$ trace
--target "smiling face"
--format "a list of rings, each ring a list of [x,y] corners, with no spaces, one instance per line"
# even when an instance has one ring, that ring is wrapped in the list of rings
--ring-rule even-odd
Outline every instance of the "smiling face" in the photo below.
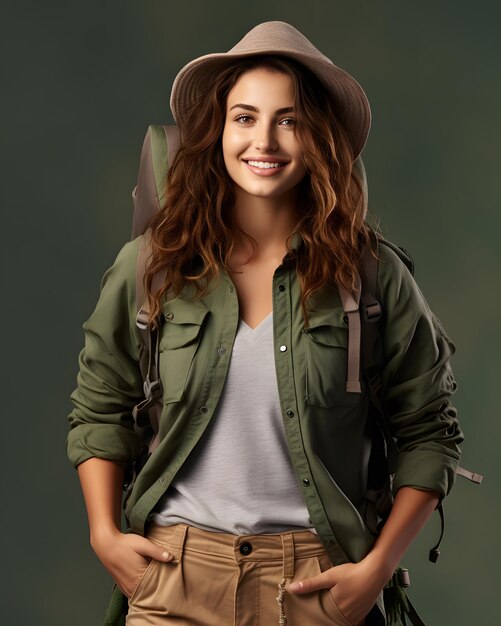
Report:
[[[296,118],[293,108],[294,103],[293,84],[291,78],[286,74],[265,68],[255,68],[243,73],[228,94],[224,129],[222,137],[222,146],[225,165],[228,173],[237,188],[238,195],[242,198],[242,193],[260,197],[277,197],[289,193],[303,178],[306,172],[302,159],[302,152],[295,134]]]

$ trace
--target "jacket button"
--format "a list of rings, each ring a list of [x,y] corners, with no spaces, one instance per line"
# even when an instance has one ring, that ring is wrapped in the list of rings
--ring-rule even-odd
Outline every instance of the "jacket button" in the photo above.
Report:
[[[284,292],[286,288],[285,285],[281,284],[279,284],[278,288],[280,292]]]
[[[251,544],[249,542],[245,542],[240,545],[239,550],[242,555],[248,555],[252,552],[253,548]]]
[[[233,293],[234,289],[233,285],[230,285],[229,288],[230,293]]]
[[[206,405],[202,405],[200,408],[200,413],[204,414],[208,412],[208,407]]]
[[[303,478],[303,482],[305,485],[309,485],[310,483],[309,479],[307,478]]]
[[[166,483],[166,479],[163,475],[159,480],[159,481],[162,485]]]
[[[170,320],[174,318],[174,314],[171,312],[168,313],[164,315],[166,316],[164,316],[166,320]]]
[[[281,345],[279,349],[281,352],[285,352],[287,350],[287,346],[283,345]]]
[[[287,412],[287,416],[291,418],[294,417],[294,412],[292,410],[288,410]]]
[[[226,348],[222,346],[218,347],[217,351],[219,355],[224,355],[226,351]]]

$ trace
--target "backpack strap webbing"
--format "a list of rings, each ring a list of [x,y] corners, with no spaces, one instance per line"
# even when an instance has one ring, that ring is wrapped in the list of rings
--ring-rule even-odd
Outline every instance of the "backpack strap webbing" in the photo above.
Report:
[[[406,615],[414,626],[425,626],[425,624],[415,609],[405,591],[410,585],[410,578],[408,569],[400,567],[395,570],[390,580],[385,586],[383,590],[386,615],[386,622],[389,626],[406,624]]]
[[[419,615],[410,600],[408,596],[406,596],[407,602],[407,614],[413,626],[426,626],[424,622]]]
[[[159,421],[162,408],[162,400],[163,390],[159,373],[159,355],[160,329],[161,316],[158,317],[156,326],[149,323],[149,305],[144,282],[146,267],[151,248],[151,232],[149,228],[145,233],[139,249],[136,270],[136,306],[137,310],[136,323],[142,340],[139,353],[139,365],[143,379],[143,387],[145,398],[133,408],[132,413],[139,430],[149,425],[153,432],[148,448],[151,454],[159,443]],[[165,271],[160,271],[153,276],[152,290],[156,291],[162,284],[165,277]]]
[[[458,466],[456,470],[457,474],[462,476],[477,484],[480,484],[483,478],[483,475],[473,472],[462,467]]]
[[[384,417],[384,408],[381,400],[382,378],[382,369],[384,360],[381,330],[381,324],[384,312],[379,298],[378,281],[379,257],[379,238],[375,232],[370,230],[370,245],[365,246],[362,253],[363,265],[363,276],[361,298],[362,336],[362,360],[364,373],[368,385],[372,403],[376,410],[372,412],[379,428],[384,436],[386,447],[387,470],[391,475],[395,472],[397,464],[398,450]]]
[[[346,391],[349,392],[361,393],[360,376],[360,358],[361,336],[361,328],[359,310],[360,286],[360,279],[359,281],[358,290],[355,297],[342,285],[338,283],[338,289],[342,302],[343,308],[348,320],[348,357],[347,374]]]

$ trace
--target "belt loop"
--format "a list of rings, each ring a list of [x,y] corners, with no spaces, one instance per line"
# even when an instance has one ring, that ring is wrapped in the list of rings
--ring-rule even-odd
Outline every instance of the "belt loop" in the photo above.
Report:
[[[173,539],[172,537],[173,554],[175,558],[173,562],[178,563],[181,561],[184,549],[188,525],[179,523],[180,524],[176,524]]]
[[[283,577],[292,579],[294,575],[294,540],[292,534],[281,534],[282,543],[283,551]]]

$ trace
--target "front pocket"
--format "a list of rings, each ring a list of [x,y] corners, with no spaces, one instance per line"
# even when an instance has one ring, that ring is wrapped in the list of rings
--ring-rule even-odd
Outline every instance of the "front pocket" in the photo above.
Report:
[[[163,389],[163,403],[177,402],[182,398],[193,360],[201,339],[204,321],[209,311],[205,304],[199,300],[191,302],[177,298],[166,303],[163,308],[163,313],[165,321],[162,328],[159,346],[159,371]]]
[[[336,624],[339,624],[339,626],[354,626],[344,615],[339,608],[337,604],[332,596],[330,589],[326,589],[329,600],[330,598],[331,607],[333,608],[336,619]]]
[[[361,393],[346,392],[348,347],[348,328],[336,325],[323,323],[303,330],[303,341],[306,363],[306,399],[309,404],[326,408],[355,404],[359,402]]]
[[[137,596],[140,589],[142,589],[152,571],[154,566],[158,561],[152,558],[144,570],[139,576],[137,580],[134,588],[131,594],[128,599],[129,604],[133,602]]]
[[[341,611],[333,597],[329,588],[324,588],[319,591],[327,598],[330,609],[334,614],[334,623],[338,626],[354,626],[345,616]],[[319,569],[322,574],[333,566],[327,554],[316,556],[318,563]]]

